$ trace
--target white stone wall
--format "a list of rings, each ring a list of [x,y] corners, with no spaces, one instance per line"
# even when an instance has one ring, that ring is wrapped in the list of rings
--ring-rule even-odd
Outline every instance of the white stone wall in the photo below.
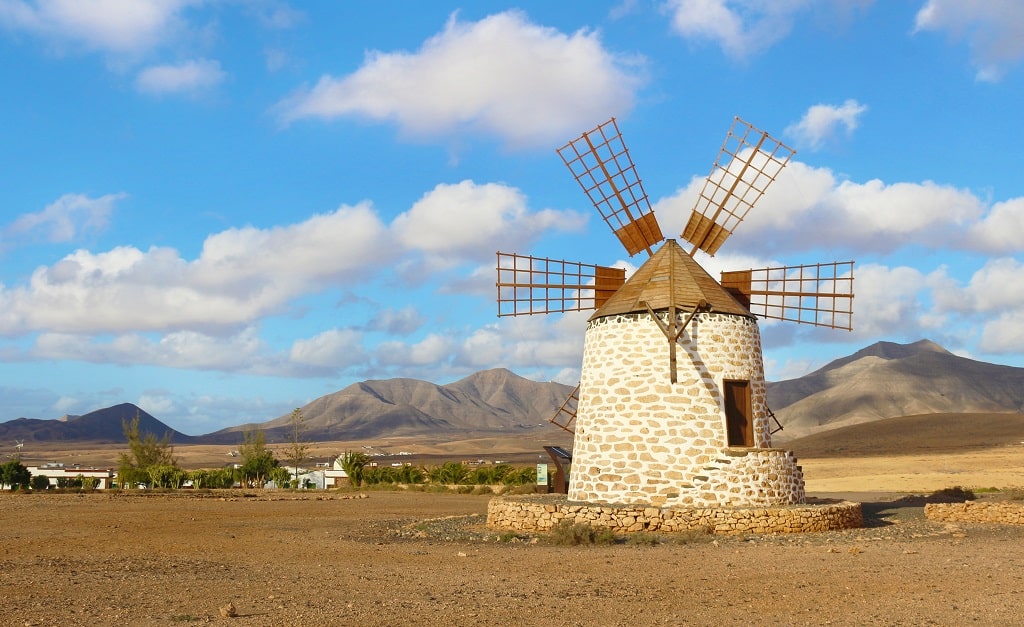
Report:
[[[677,343],[677,384],[670,383],[668,340],[648,314],[615,315],[592,321],[586,333],[569,496],[574,501],[659,505],[761,505],[799,503],[804,501],[803,476],[792,454],[772,449],[759,334],[755,320],[740,316],[702,312],[695,317]],[[754,448],[729,448],[721,390],[724,380],[749,380],[754,429]]]

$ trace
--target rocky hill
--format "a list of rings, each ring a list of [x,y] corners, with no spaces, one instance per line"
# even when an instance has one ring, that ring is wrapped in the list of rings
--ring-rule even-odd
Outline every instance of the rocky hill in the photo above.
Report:
[[[1024,369],[981,362],[954,355],[933,342],[923,340],[912,344],[876,343],[798,379],[768,384],[768,403],[786,429],[775,437],[782,441],[828,429],[894,417],[927,414],[984,413],[1024,413]]]
[[[73,441],[104,443],[127,443],[123,432],[122,421],[129,421],[138,416],[140,433],[151,433],[160,438],[169,433],[174,444],[194,444],[198,439],[176,431],[131,403],[124,403],[78,416],[65,416],[59,419],[48,420],[21,418],[0,423],[0,441],[24,441],[28,442]]]
[[[508,435],[546,425],[549,419],[572,391],[572,386],[551,382],[536,382],[520,377],[505,369],[493,369],[479,372],[447,385],[439,385],[419,380],[401,378],[360,382],[315,400],[302,408],[306,437],[315,440],[361,440],[420,435],[435,435],[444,438],[466,438],[475,435]],[[271,441],[286,439],[291,414],[258,425]],[[252,426],[240,425],[202,436],[204,443],[238,443],[240,432]]]
[[[878,342],[798,379],[768,384],[768,403],[786,429],[774,437],[780,443],[827,430],[902,416],[945,414],[1017,414],[1024,412],[1024,368],[990,364],[956,356],[928,340],[909,344]],[[571,392],[571,385],[527,380],[504,369],[483,370],[446,386],[405,378],[361,382],[315,400],[302,408],[306,437],[312,441],[373,440],[410,436],[427,437],[438,442],[536,434],[551,427],[548,420]],[[201,436],[188,436],[177,432],[136,406],[128,403],[58,420],[16,419],[0,424],[0,440],[124,442],[120,423],[140,415],[140,430],[160,436],[169,432],[176,444],[240,444],[244,430],[257,426],[265,431],[269,442],[287,441],[288,414],[253,425],[239,425]]]

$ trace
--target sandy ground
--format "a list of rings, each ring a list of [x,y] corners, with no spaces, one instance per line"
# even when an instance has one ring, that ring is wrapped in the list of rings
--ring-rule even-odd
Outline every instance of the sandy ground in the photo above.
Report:
[[[920,501],[896,501],[897,494],[864,494],[866,527],[861,530],[781,536],[703,538],[682,544],[665,538],[657,545],[557,546],[542,540],[502,538],[483,524],[488,496],[392,492],[302,494],[252,491],[208,494],[0,494],[0,584],[1,625],[169,625],[174,624],[275,625],[735,625],[766,624],[813,625],[998,625],[1019,624],[1024,613],[1024,526],[948,525],[925,520]],[[222,617],[219,610],[231,603],[238,616]]]
[[[811,496],[841,496],[863,502],[867,526],[860,530],[780,536],[703,538],[683,544],[664,537],[657,545],[555,546],[540,538],[508,538],[484,526],[487,496],[394,492],[230,492],[203,494],[0,494],[0,625],[168,625],[172,624],[295,625],[718,625],[782,624],[803,625],[1003,625],[1024,623],[1024,526],[945,524],[924,519],[922,499],[902,499],[905,494],[949,487],[1024,486],[1023,446],[957,455],[801,460]],[[233,603],[237,617],[222,617],[219,609]]]
[[[947,454],[871,457],[849,457],[838,459],[799,459],[805,475],[805,484],[808,492],[929,492],[949,487],[989,488],[1024,487],[1024,446],[1017,445],[989,450]]]

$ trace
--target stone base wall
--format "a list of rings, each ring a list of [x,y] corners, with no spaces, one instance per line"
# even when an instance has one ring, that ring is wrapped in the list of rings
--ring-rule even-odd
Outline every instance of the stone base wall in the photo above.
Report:
[[[693,477],[696,484],[689,494],[681,494],[677,499],[666,499],[664,506],[684,505],[689,506],[738,506],[749,507],[796,504],[805,502],[805,492],[803,472],[792,452],[779,449],[723,449],[720,455],[708,465],[706,474]]]
[[[944,503],[926,504],[924,511],[927,518],[931,520],[949,522],[995,523],[1004,524],[1024,524],[1024,502],[1012,502],[1008,501],[994,502],[969,501],[961,503]]]
[[[494,528],[528,533],[548,531],[562,520],[610,528],[619,533],[706,531],[721,535],[814,532],[863,527],[861,503],[847,502],[755,508],[662,508],[650,506],[600,505],[573,502],[562,496],[534,496],[496,497],[489,502],[487,524]]]

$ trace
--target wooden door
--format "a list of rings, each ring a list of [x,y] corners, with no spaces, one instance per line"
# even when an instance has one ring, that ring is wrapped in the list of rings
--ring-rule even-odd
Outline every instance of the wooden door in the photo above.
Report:
[[[728,446],[743,447],[753,447],[753,424],[750,397],[750,388],[749,381],[743,380],[725,380],[723,384],[724,405],[727,427]]]

